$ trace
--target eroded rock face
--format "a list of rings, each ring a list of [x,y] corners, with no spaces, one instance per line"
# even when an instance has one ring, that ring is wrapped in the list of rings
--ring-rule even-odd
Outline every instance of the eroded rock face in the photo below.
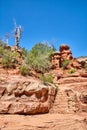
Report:
[[[81,102],[85,104],[87,104],[87,92],[83,92],[80,96]]]
[[[65,44],[62,44],[59,49],[60,52],[54,52],[51,56],[51,61],[53,68],[54,69],[58,69],[62,67],[62,62],[67,61],[69,61],[68,66],[67,64],[66,68],[69,69],[75,68],[80,69],[82,65],[81,64],[77,59],[73,58],[72,53],[69,46]]]
[[[53,68],[53,69],[57,69],[60,68],[61,64],[61,61],[60,52],[54,52],[51,56],[51,61]]]
[[[81,65],[77,59],[73,58],[72,53],[69,46],[65,44],[61,45],[60,47],[61,61],[61,62],[66,60],[70,60],[69,64],[67,65],[67,69],[76,68],[78,69],[81,68]]]
[[[50,84],[47,83],[47,84],[42,83],[38,81],[20,81],[22,82],[16,81],[10,81],[9,83],[9,81],[6,83],[1,83],[0,86],[0,113],[4,113],[19,114],[32,114],[45,113],[49,112],[49,110],[52,106],[55,98],[56,90],[54,85]]]
[[[61,57],[61,61],[65,60],[69,60],[73,59],[72,53],[69,46],[64,44],[62,45],[61,45],[59,50],[60,50]]]
[[[65,76],[60,79],[58,79],[58,83],[59,85],[58,90],[55,101],[53,107],[50,111],[50,112],[55,113],[76,113],[87,112],[87,77],[82,77],[75,75],[71,75],[71,77],[66,75],[67,76]]]

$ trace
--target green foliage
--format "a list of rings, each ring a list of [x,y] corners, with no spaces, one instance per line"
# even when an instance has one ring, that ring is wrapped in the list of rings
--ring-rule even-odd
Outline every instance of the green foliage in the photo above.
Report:
[[[76,72],[76,68],[73,68],[68,70],[68,74],[72,74]]]
[[[45,75],[41,75],[40,79],[44,82],[54,83],[53,82],[53,78],[52,74],[50,74],[46,76]]]
[[[0,57],[2,58],[1,63],[3,66],[3,67],[8,68],[15,68],[15,63],[17,63],[18,56],[18,52],[9,50],[9,49],[4,48],[4,47],[6,44],[1,41],[0,42]]]
[[[62,69],[66,69],[68,65],[70,62],[70,60],[63,60],[61,66],[64,68]]]
[[[59,84],[53,83],[55,86],[55,87],[57,91],[59,86],[57,85]]]
[[[85,63],[84,67],[87,72],[87,63]]]
[[[46,44],[40,43],[37,44],[33,47],[31,51],[29,51],[26,58],[25,59],[27,64],[29,64],[29,66],[33,67],[35,70],[40,71],[44,73],[48,68],[51,64],[50,61],[49,57],[53,52],[54,50],[55,49]]]
[[[0,41],[0,57],[2,57],[4,53],[4,50],[3,43],[4,42]]]
[[[13,52],[9,50],[5,50],[4,48],[4,50],[3,54],[4,52],[2,60],[3,67],[8,68],[15,68],[15,64],[17,61],[18,53],[15,51]]]
[[[56,51],[56,49],[53,43],[52,46],[53,51]]]
[[[0,46],[0,57],[2,57],[4,52],[4,50],[3,46]]]
[[[0,47],[3,46],[4,43],[0,40]]]
[[[26,66],[21,65],[19,68],[20,71],[23,76],[25,76],[29,74],[29,68]]]
[[[28,52],[25,48],[21,48],[22,50],[22,57],[23,59],[27,56]]]
[[[54,84],[56,90],[58,90],[58,84],[57,84],[53,82],[53,78],[52,74],[47,74],[49,75],[41,75],[40,80],[45,83],[50,83]]]
[[[87,63],[85,63],[84,67],[87,68]]]

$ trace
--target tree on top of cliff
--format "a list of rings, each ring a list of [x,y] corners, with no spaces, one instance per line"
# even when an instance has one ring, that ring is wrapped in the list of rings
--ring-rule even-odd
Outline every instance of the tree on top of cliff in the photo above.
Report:
[[[49,46],[48,44],[39,43],[35,44],[35,45],[28,53],[26,59],[26,63],[30,65],[30,66],[36,70],[44,73],[47,69],[48,71],[48,69],[51,65],[49,57],[55,50],[54,46]]]

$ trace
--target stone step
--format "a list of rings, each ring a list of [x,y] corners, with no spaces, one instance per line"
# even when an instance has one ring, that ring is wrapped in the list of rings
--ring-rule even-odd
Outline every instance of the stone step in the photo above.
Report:
[[[87,77],[83,78],[85,77],[68,77],[66,78],[62,78],[58,81],[61,85],[62,84],[75,83],[83,82],[87,82]]]
[[[50,111],[50,113],[58,113],[59,111],[59,109],[64,108],[65,109],[66,108],[67,110],[67,104],[66,95],[64,94],[62,93],[64,92],[58,91],[56,97],[54,104]]]

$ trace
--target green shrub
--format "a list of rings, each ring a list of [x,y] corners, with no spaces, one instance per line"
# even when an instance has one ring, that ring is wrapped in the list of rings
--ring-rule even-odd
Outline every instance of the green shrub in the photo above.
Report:
[[[3,67],[6,68],[15,68],[15,64],[13,62],[9,61],[7,57],[4,57],[2,60]]]
[[[84,67],[87,72],[87,63],[85,63]]]
[[[76,68],[73,68],[68,70],[68,74],[72,74],[76,72]]]
[[[47,75],[45,76],[46,75],[41,75],[40,79],[44,82],[54,83],[53,82],[53,78],[52,74]]]
[[[29,68],[26,66],[22,66],[22,64],[19,68],[20,71],[23,76],[25,76],[29,74]]]
[[[18,53],[14,51],[15,52],[13,52],[9,50],[4,50],[4,52],[2,60],[3,67],[8,68],[15,68],[15,63],[17,63],[17,55]]]
[[[61,64],[61,67],[63,67],[63,69],[66,69],[68,65],[70,62],[70,60],[63,60]]]
[[[4,53],[4,49],[1,45],[0,47],[0,57],[2,57]]]
[[[0,40],[0,46],[2,46],[3,48],[4,42]]]
[[[39,71],[43,73],[47,71],[48,69],[49,67],[50,69],[51,64],[49,56],[51,55],[49,54],[52,54],[54,50],[55,49],[46,44],[40,43],[36,44],[28,53],[26,59],[25,57],[26,64],[27,64],[31,67],[33,68],[37,71]]]
[[[58,91],[58,84],[54,83],[52,84],[54,84],[57,91]]]
[[[22,50],[22,58],[25,59],[23,58],[27,57],[28,52],[25,48],[21,48]]]
[[[2,57],[4,53],[4,44],[0,39],[0,57]]]

